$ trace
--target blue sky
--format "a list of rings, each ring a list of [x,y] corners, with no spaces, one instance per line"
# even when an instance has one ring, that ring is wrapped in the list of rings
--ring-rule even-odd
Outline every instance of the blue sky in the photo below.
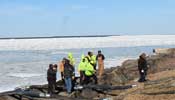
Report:
[[[128,35],[137,34],[175,34],[175,0],[0,0],[0,37],[21,36],[53,36],[58,35],[56,36],[63,35],[90,35],[94,34],[98,35],[107,34],[130,34]]]

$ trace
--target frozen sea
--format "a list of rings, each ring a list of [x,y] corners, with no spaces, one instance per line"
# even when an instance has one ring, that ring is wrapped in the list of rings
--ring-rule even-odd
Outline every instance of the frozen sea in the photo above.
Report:
[[[105,68],[113,67],[118,66],[125,60],[129,59],[136,58],[143,52],[148,53],[146,54],[151,55],[154,48],[171,48],[175,47],[175,35],[133,35],[131,36],[120,36],[98,37],[94,37],[60,38],[56,38],[34,39],[4,39],[0,40],[0,69],[1,67],[0,74],[0,92],[12,90],[16,87],[20,86],[29,85],[36,85],[43,84],[47,83],[46,76],[48,65],[51,63],[57,64],[63,57],[67,57],[68,52],[72,52],[76,60],[76,68],[80,60],[82,54],[86,55],[88,51],[92,51],[96,54],[98,50],[102,50],[102,51],[106,58],[105,63]],[[60,78],[59,73],[58,75],[58,81]]]

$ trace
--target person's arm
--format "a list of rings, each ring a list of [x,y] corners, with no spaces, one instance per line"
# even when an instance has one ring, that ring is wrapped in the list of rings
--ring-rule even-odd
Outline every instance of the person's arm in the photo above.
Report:
[[[140,59],[138,59],[138,70],[141,70],[141,66]]]
[[[145,60],[144,64],[143,67],[144,65],[144,70],[147,70],[148,69],[147,65],[147,61]]]
[[[76,75],[75,74],[75,69],[71,64],[70,67],[72,72],[72,76]]]
[[[98,54],[96,57],[96,62],[98,59]]]

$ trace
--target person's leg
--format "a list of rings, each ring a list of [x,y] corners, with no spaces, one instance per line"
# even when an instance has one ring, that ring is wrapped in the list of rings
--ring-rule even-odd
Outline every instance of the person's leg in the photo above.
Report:
[[[51,94],[51,83],[52,82],[48,81],[48,93]]]
[[[100,63],[98,61],[98,74],[100,78],[101,68]]]
[[[56,80],[54,80],[53,85],[53,91],[55,94],[56,87],[57,89]]]
[[[65,78],[65,83],[67,92],[69,92],[69,88],[68,90],[69,86],[68,88],[69,83],[68,82],[68,78]]]
[[[72,79],[70,78],[68,78],[68,93],[71,93],[72,87]]]
[[[74,89],[74,88],[76,81],[74,77],[74,79],[70,78],[71,80],[71,91],[75,90]]]
[[[82,85],[83,79],[83,73],[84,72],[80,71],[80,85]]]
[[[61,74],[61,79],[63,80],[64,75],[62,71]]]
[[[95,82],[95,84],[98,84],[98,80],[95,74],[92,76]]]
[[[102,66],[100,62],[98,67],[99,69],[99,77],[101,77],[102,73]]]
[[[85,79],[85,71],[82,71],[82,85],[84,85],[85,81],[84,83]]]
[[[145,78],[144,72],[141,72],[141,82],[144,82]]]
[[[55,93],[54,92],[54,81],[52,79],[50,82],[51,94]]]
[[[139,74],[140,76],[138,82],[141,82],[142,80],[142,74],[141,70],[139,70]]]
[[[84,83],[86,86],[89,82],[89,77],[85,75]]]
[[[145,74],[143,76],[143,80],[146,81],[146,79],[147,71],[145,70],[143,74]]]
[[[101,67],[101,77],[103,75],[104,71],[104,62],[102,62]]]

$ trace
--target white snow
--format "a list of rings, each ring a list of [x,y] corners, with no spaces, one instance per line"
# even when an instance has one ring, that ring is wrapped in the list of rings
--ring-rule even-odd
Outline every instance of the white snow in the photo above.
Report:
[[[6,76],[14,77],[23,78],[37,77],[42,76],[42,74],[30,73],[11,73]]]
[[[102,37],[98,37],[80,38],[57,38],[39,39],[18,39],[4,40],[0,40],[0,50],[40,50],[65,49],[85,48],[93,48],[112,47],[128,47],[139,46],[143,46],[162,45],[174,45],[175,43],[175,35],[132,35],[130,36],[120,36]]]

